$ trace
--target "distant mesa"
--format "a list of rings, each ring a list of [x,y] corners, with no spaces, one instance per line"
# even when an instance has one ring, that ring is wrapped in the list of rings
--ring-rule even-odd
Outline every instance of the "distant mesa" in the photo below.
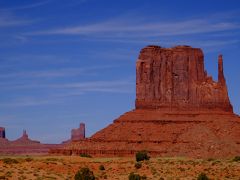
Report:
[[[233,113],[233,109],[228,96],[227,84],[225,79],[223,65],[223,56],[219,54],[218,61],[218,80],[214,81],[212,77],[207,74],[204,65],[204,55],[201,49],[188,46],[178,46],[171,48],[163,48],[159,46],[151,45],[142,49],[136,63],[136,94],[135,109],[122,115],[111,124],[105,128],[99,131],[89,138],[67,144],[63,148],[53,149],[49,153],[56,154],[64,154],[68,155],[86,153],[95,156],[133,156],[137,151],[146,150],[153,156],[177,156],[196,157],[200,158],[205,157],[226,157],[235,156],[240,154],[240,117]]]
[[[72,129],[71,134],[71,140],[73,141],[77,141],[85,139],[85,124],[84,123],[80,123],[80,125],[78,129]]]
[[[10,141],[6,138],[5,129],[6,128],[0,127],[0,137],[1,135],[0,142],[1,146],[0,147],[0,154],[2,155],[7,154],[5,155],[14,154],[48,154],[49,150],[52,148],[60,148],[61,146],[62,145],[50,144],[42,144],[38,141],[32,140],[29,138],[26,130],[23,130],[23,133],[21,137],[13,141]]]
[[[80,123],[80,124],[79,128],[75,129],[72,129],[71,132],[71,139],[63,142],[64,143],[68,143],[76,141],[84,140],[85,138],[85,125],[84,123]]]

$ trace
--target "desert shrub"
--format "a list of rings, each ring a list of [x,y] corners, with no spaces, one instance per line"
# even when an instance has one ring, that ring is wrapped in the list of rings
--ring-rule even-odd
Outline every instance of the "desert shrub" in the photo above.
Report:
[[[104,169],[105,171],[105,167],[102,165],[100,165],[99,168],[99,170],[103,171]]]
[[[131,173],[130,173],[128,177],[129,179],[130,180],[141,180],[141,176],[138,174],[134,174],[133,172]]]
[[[92,156],[88,154],[82,153],[84,154],[80,154],[80,157],[92,158]]]
[[[142,167],[142,163],[140,162],[136,162],[135,164],[135,168],[138,169],[140,169]]]
[[[200,173],[197,179],[198,180],[209,180],[209,179],[205,173],[201,173],[201,175]]]
[[[1,160],[4,162],[2,163],[9,164],[16,164],[20,162],[15,159],[9,158],[5,158]]]
[[[25,158],[26,163],[27,162],[29,162],[33,161],[33,158],[27,157],[29,158]]]
[[[56,158],[46,158],[46,161],[58,161],[58,159]]]
[[[233,161],[238,162],[240,161],[240,156],[237,156],[233,158]]]
[[[75,175],[74,179],[77,180],[95,180],[95,177],[93,173],[89,168],[85,167],[86,168],[81,168]]]
[[[150,159],[150,155],[149,157],[147,151],[140,151],[136,153],[136,160],[137,162],[141,161],[148,160]]]

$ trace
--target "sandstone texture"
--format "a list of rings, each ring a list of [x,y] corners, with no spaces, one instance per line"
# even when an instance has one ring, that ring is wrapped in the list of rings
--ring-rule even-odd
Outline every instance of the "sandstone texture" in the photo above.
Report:
[[[202,50],[197,48],[192,48],[188,46],[179,46],[172,48],[163,48],[156,46],[148,46],[142,50],[136,64],[136,78],[136,109],[144,109],[148,108],[152,109],[183,110],[201,110],[210,109],[231,112],[233,111],[229,99],[225,80],[223,72],[223,62],[222,57],[220,54],[218,65],[219,71],[218,82],[213,81],[212,77],[208,76],[204,66],[204,56]]]
[[[141,150],[146,150],[153,156],[176,156],[197,157],[201,158],[206,157],[230,157],[240,154],[240,118],[233,113],[233,109],[229,99],[223,68],[223,59],[221,54],[218,58],[218,81],[216,82],[206,72],[204,66],[204,56],[201,49],[184,46],[179,46],[171,48],[162,48],[158,46],[148,46],[142,49],[136,64],[136,108],[133,110],[122,115],[111,124],[98,132],[88,139],[70,143],[63,148],[51,150],[50,153],[63,154],[77,154],[86,153],[95,156],[130,156]]]

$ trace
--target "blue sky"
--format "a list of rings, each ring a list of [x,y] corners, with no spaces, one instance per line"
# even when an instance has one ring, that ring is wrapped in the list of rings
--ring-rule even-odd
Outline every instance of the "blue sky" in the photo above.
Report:
[[[27,130],[31,138],[39,140],[44,143],[58,143],[69,138],[71,129],[78,127],[80,122],[85,122],[88,136],[104,127],[125,112],[134,108],[135,92],[135,63],[140,49],[147,45],[152,44],[168,47],[183,44],[202,48],[205,54],[205,65],[208,72],[217,80],[217,55],[222,52],[224,58],[225,74],[229,90],[229,94],[236,113],[240,114],[240,101],[239,97],[240,87],[239,79],[240,75],[240,4],[239,0],[203,0],[199,1],[189,0],[123,0],[117,1],[109,0],[0,0],[0,126],[4,126],[7,130],[7,137],[12,140],[20,136],[23,129]]]

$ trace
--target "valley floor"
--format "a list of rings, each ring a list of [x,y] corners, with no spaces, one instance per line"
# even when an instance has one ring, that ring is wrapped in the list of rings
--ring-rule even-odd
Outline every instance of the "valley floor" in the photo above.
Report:
[[[74,176],[79,169],[83,167],[87,167],[92,170],[97,180],[98,179],[106,179],[115,180],[120,179],[126,180],[131,172],[137,173],[142,176],[144,175],[151,180],[157,180],[161,179],[168,180],[182,179],[187,180],[197,179],[199,174],[204,173],[211,179],[233,179],[240,180],[240,161],[229,159],[220,160],[214,159],[197,160],[184,158],[152,158],[148,161],[142,162],[142,166],[139,170],[135,168],[135,158],[86,158],[75,156],[0,156],[0,179],[11,179],[15,180],[26,179],[38,180],[55,179],[74,179]],[[101,165],[105,166],[105,170],[100,170],[99,167]]]

